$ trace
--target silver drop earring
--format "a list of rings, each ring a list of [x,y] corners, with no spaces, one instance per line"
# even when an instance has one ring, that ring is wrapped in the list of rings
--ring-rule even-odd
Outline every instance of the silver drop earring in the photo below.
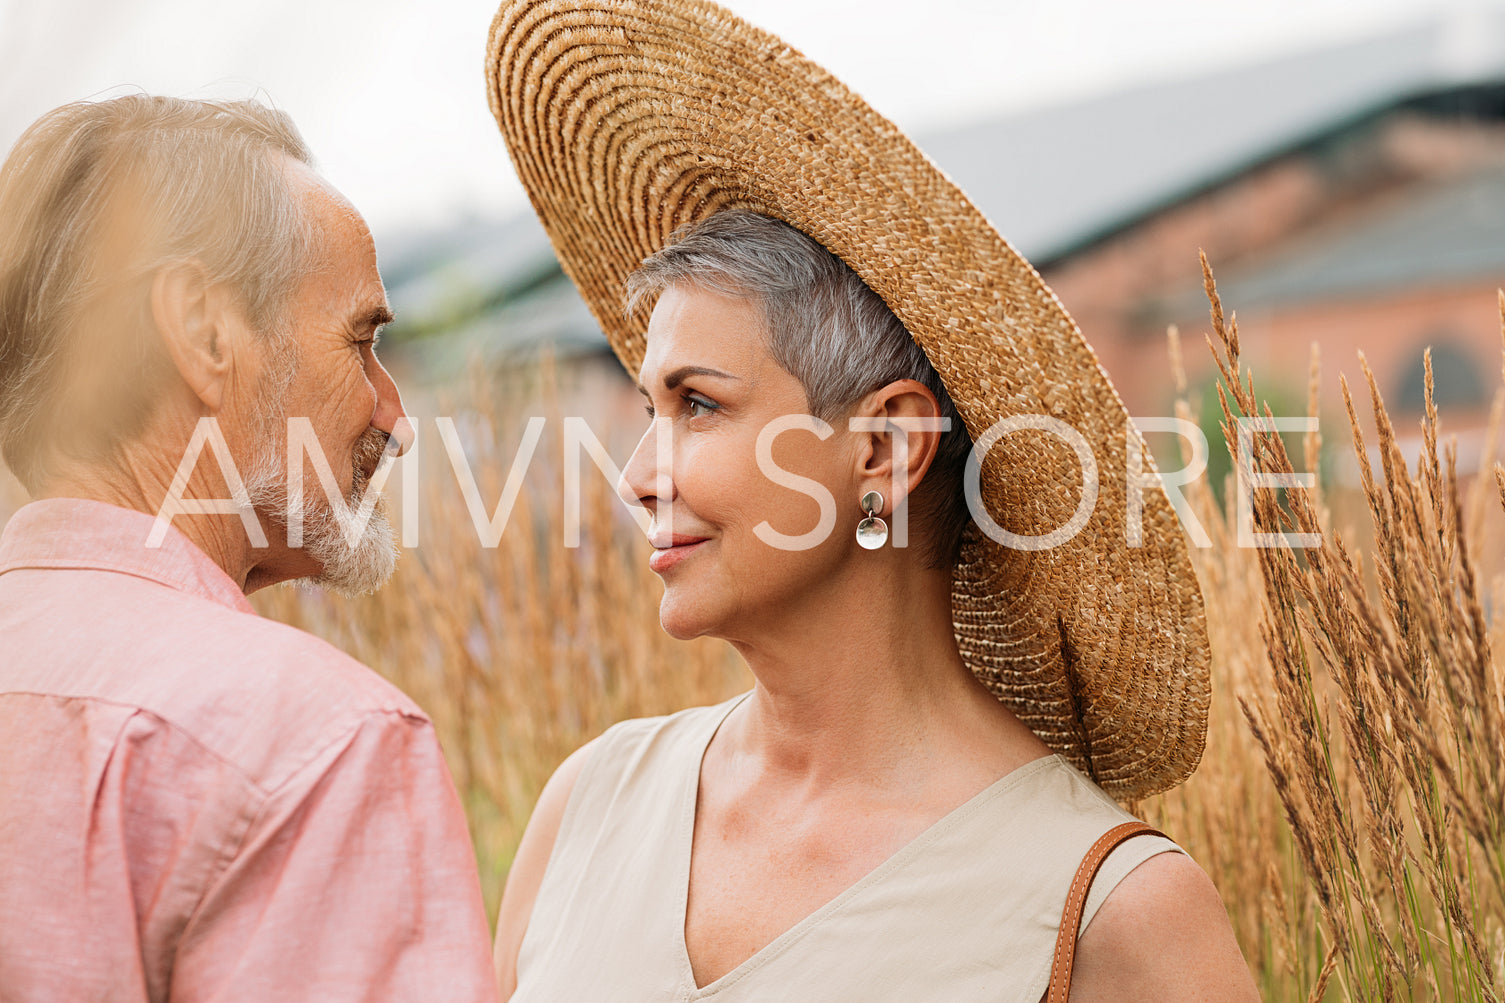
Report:
[[[888,525],[876,513],[882,509],[884,502],[883,496],[878,491],[869,491],[862,496],[861,507],[867,516],[857,525],[856,538],[859,545],[865,549],[872,550],[882,547],[888,539]]]

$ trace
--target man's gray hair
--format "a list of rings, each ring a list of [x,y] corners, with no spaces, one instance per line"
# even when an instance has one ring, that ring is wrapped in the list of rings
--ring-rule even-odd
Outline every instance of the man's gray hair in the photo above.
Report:
[[[969,517],[963,489],[965,464],[972,445],[958,412],[933,365],[886,303],[849,267],[820,244],[784,222],[743,209],[729,209],[678,230],[664,248],[647,258],[627,280],[627,310],[634,314],[665,289],[679,284],[760,302],[770,351],[777,363],[803,384],[812,415],[831,422],[841,417],[867,394],[897,380],[912,379],[922,383],[937,397],[941,416],[951,419],[951,430],[942,436],[939,452],[915,497],[910,511],[927,548],[928,563],[935,567],[953,567]]]
[[[195,260],[211,280],[236,290],[251,326],[271,338],[281,336],[283,308],[317,257],[316,237],[276,154],[308,165],[312,157],[288,115],[253,101],[193,101],[140,94],[63,106],[42,117],[25,132],[0,169],[0,453],[28,490],[37,491],[55,450],[97,459],[140,431],[171,367],[151,320],[151,276],[171,262]]]

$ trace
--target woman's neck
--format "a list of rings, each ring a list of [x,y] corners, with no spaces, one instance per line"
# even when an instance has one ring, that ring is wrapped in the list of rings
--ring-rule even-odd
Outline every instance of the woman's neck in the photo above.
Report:
[[[928,764],[944,762],[953,767],[959,755],[975,761],[982,773],[1003,772],[1049,751],[975,679],[958,654],[953,633],[948,572],[903,567],[903,560],[868,563],[799,602],[757,621],[756,630],[732,640],[758,680],[755,693],[718,735],[730,754],[755,760],[760,770],[798,782],[824,785],[851,780],[877,784],[926,773]]]

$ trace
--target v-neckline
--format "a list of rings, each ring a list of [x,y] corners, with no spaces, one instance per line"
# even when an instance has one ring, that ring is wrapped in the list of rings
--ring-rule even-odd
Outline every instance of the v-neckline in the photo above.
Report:
[[[681,969],[681,1000],[686,1001],[706,1000],[723,991],[780,954],[830,914],[904,864],[973,811],[1061,758],[1055,753],[1021,764],[942,816],[868,872],[790,926],[737,965],[704,986],[697,985],[687,943],[688,902],[700,778],[707,749],[728,718],[754,691],[750,691],[730,700],[719,715],[713,715],[687,777],[681,800],[681,816],[677,833],[676,868],[678,902],[677,959]]]

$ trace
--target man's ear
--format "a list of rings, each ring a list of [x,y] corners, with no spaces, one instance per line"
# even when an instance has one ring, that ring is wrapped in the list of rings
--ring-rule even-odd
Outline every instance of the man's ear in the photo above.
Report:
[[[866,397],[854,413],[851,423],[852,430],[867,437],[860,455],[862,467],[858,475],[873,482],[873,488],[886,496],[887,507],[895,507],[915,490],[937,454],[942,434],[940,428],[940,406],[934,394],[919,381],[900,380],[886,385]]]
[[[206,271],[198,261],[188,260],[167,265],[157,272],[151,286],[151,308],[153,318],[166,350],[187,387],[211,413],[218,412],[223,404],[233,364],[230,342],[233,335],[229,329],[224,290],[210,281]]]

